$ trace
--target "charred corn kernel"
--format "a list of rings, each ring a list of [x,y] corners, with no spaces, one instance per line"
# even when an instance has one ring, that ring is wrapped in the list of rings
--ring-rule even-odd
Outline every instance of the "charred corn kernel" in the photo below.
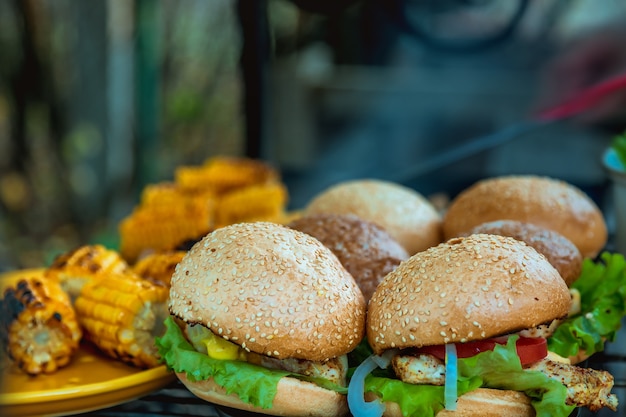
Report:
[[[273,184],[255,185],[233,191],[225,195],[218,201],[216,215],[217,226],[222,226],[239,222],[262,220],[270,220],[279,219],[284,210],[287,200],[287,191],[284,185],[279,183],[271,183]]]
[[[164,252],[157,252],[147,255],[139,260],[132,268],[136,274],[144,278],[158,281],[163,283],[169,287],[171,279],[177,265],[182,259],[186,253],[185,251],[166,251]]]
[[[277,181],[279,178],[277,171],[268,164],[262,161],[254,159],[242,157],[232,157],[219,156],[208,159],[202,166],[187,166],[179,167],[175,173],[175,182],[186,190],[194,190],[209,189],[221,194],[235,189],[257,184]]]
[[[130,267],[118,252],[106,248],[102,245],[85,245],[72,250],[58,256],[46,270],[45,275],[50,278],[57,279],[60,283],[63,290],[68,293],[72,302],[75,300],[85,283],[93,279],[105,276],[112,273],[122,273],[129,270]]]
[[[123,257],[131,262],[135,262],[142,255],[156,251],[172,250],[189,239],[196,239],[205,235],[213,228],[213,213],[214,201],[210,199],[203,200],[186,200],[172,205],[140,207],[136,208],[132,213],[121,221],[119,225],[120,243],[120,251]]]
[[[211,358],[221,360],[246,360],[246,351],[238,345],[214,334],[211,330],[202,325],[187,325],[186,330],[187,336],[196,350],[205,353]]]
[[[154,342],[154,337],[163,335],[163,321],[169,314],[167,307],[168,287],[143,279],[133,274],[110,275],[106,280],[92,281],[85,285],[75,303],[75,307],[79,321],[85,333],[85,338],[92,342],[107,355],[138,367],[145,368],[153,367],[159,364],[159,357]]]
[[[68,296],[57,281],[40,276],[20,279],[15,286],[6,289],[0,305],[1,338],[4,349],[12,360],[25,372],[32,375],[55,372],[56,370],[69,364],[80,343],[82,332]]]

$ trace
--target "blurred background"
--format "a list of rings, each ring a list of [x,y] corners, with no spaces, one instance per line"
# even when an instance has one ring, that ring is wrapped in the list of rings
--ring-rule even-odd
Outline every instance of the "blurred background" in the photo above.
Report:
[[[177,166],[199,164],[217,154],[265,159],[280,171],[289,191],[289,206],[297,210],[322,189],[344,179],[374,177],[403,183],[434,199],[446,200],[481,177],[513,173],[545,174],[571,182],[589,193],[611,218],[601,154],[612,138],[626,128],[624,94],[615,94],[578,116],[555,122],[539,121],[537,112],[576,95],[582,89],[626,72],[626,2],[619,0],[304,0],[90,0],[4,0],[0,2],[0,270],[47,265],[55,255],[85,242],[117,246],[119,221],[131,211],[146,184],[171,179]]]

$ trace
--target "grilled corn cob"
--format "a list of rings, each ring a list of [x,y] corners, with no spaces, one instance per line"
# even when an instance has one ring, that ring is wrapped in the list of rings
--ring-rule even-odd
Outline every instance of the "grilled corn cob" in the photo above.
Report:
[[[169,287],[172,275],[177,265],[182,259],[186,253],[185,251],[167,251],[165,252],[156,252],[148,255],[139,260],[132,268],[135,273],[143,278],[158,281],[163,283]]]
[[[198,201],[200,205],[207,201],[216,198],[212,190],[205,189],[190,191],[184,189],[175,183],[167,182],[152,184],[147,185],[142,191],[139,205],[142,207],[155,206],[176,205],[183,201]]]
[[[208,189],[213,190],[218,194],[222,194],[231,190],[257,184],[263,184],[269,182],[276,182],[279,176],[276,170],[262,161],[254,159],[242,157],[232,157],[218,156],[208,159],[202,166],[187,166],[179,167],[175,173],[175,180],[184,190],[195,190]]]
[[[91,341],[103,352],[111,357],[141,368],[150,368],[159,364],[159,357],[153,339],[163,333],[163,321],[168,315],[167,302],[169,291],[167,287],[158,283],[142,279],[134,274],[110,275],[106,280],[91,281],[85,285],[75,303],[75,308],[86,339]]]
[[[85,283],[93,279],[105,276],[112,273],[122,273],[130,269],[130,267],[118,252],[108,249],[101,245],[85,245],[58,256],[46,270],[45,275],[50,278],[57,279],[60,283],[63,290],[68,293],[72,302],[76,299]]]
[[[279,183],[270,183],[272,184],[254,185],[233,191],[225,195],[218,201],[216,215],[216,221],[218,227],[239,222],[262,220],[275,221],[279,220],[284,212],[287,199],[287,191],[283,184]]]
[[[143,255],[156,251],[172,250],[181,243],[189,239],[195,239],[203,236],[211,230],[213,226],[214,201],[210,199],[202,200],[192,200],[179,201],[175,204],[167,205],[139,206],[128,216],[119,223],[120,245],[120,251],[123,257],[130,262],[134,262]]]
[[[41,276],[29,276],[20,279],[15,286],[6,288],[0,307],[1,316],[0,318],[3,349],[12,360],[25,372],[32,375],[55,372],[59,368],[68,365],[79,346],[82,334],[68,296],[61,288],[58,282]]]

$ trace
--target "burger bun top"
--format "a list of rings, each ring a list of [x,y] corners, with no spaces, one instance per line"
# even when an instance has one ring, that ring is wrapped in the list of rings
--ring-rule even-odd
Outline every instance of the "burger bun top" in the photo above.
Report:
[[[233,224],[213,231],[193,246],[178,265],[172,277],[169,308],[171,313],[189,324],[202,324],[217,334],[250,351],[280,359],[293,358],[321,361],[342,355],[354,349],[362,339],[364,333],[365,303],[363,296],[355,281],[331,251],[316,239],[302,232],[271,222],[254,222]]]
[[[486,234],[478,234],[453,239],[414,255],[385,277],[373,295],[368,310],[367,339],[376,354],[391,348],[407,348],[486,339],[535,327],[567,315],[571,304],[571,297],[567,286],[555,268],[533,248],[513,238]]]

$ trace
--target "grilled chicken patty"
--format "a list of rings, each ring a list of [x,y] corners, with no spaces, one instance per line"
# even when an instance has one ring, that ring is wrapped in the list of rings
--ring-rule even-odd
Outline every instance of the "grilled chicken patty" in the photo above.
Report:
[[[346,386],[346,378],[348,367],[347,356],[345,355],[322,362],[312,361],[294,358],[281,359],[273,358],[263,355],[250,352],[247,355],[247,361],[267,368],[274,369],[283,370],[315,378],[321,377],[341,386]]]
[[[618,399],[615,395],[610,393],[614,383],[614,377],[606,371],[584,368],[569,364],[557,362],[546,358],[531,365],[525,369],[532,371],[542,372],[550,378],[558,381],[568,388],[567,405],[586,406],[592,411],[597,411],[603,407],[607,407],[616,412]],[[392,360],[392,366],[398,378],[407,383],[416,384],[445,385],[445,367],[444,362],[434,356],[427,354],[420,354],[416,356],[405,354],[397,354]]]

